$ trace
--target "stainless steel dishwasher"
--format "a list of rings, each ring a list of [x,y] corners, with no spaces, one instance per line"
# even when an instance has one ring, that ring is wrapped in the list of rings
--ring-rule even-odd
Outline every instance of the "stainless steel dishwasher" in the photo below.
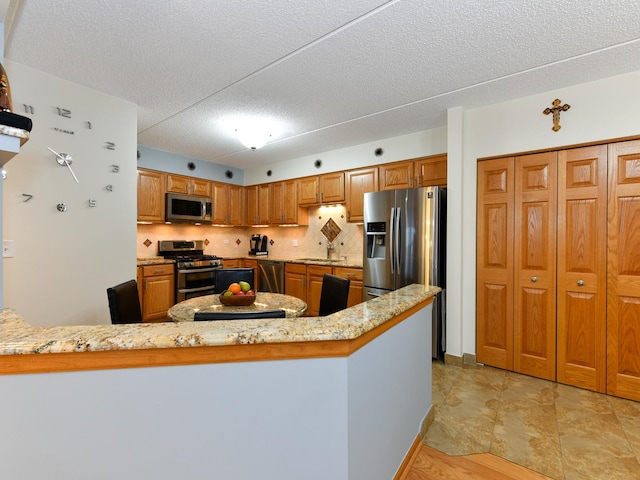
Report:
[[[261,291],[276,293],[285,293],[284,276],[284,261],[271,260],[259,258],[258,261],[259,287]]]

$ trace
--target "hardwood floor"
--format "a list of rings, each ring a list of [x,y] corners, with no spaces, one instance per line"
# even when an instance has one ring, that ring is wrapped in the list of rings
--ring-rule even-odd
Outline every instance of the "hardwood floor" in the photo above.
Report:
[[[469,479],[478,480],[547,480],[550,478],[488,453],[459,456],[451,456],[423,444],[407,474],[400,480],[465,480]]]

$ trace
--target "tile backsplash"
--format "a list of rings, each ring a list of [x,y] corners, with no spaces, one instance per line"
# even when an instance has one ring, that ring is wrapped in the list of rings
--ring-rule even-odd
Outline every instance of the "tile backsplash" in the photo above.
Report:
[[[281,258],[327,257],[327,240],[322,230],[330,218],[340,229],[333,243],[332,258],[339,258],[346,256],[349,261],[358,262],[362,261],[363,243],[363,226],[346,222],[346,210],[344,206],[309,207],[309,226],[291,227],[220,227],[172,224],[173,225],[137,225],[137,258],[157,256],[158,240],[206,240],[205,253],[226,257],[244,255],[248,254],[250,236],[257,233],[269,237],[269,256]]]

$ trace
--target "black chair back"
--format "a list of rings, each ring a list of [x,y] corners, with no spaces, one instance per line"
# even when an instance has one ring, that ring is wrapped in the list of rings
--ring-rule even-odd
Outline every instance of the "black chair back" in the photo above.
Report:
[[[107,289],[107,293],[110,313],[112,324],[142,323],[142,319],[141,308],[138,293],[137,282],[133,280],[128,281]]]
[[[231,283],[242,281],[248,282],[254,290],[255,288],[255,272],[253,268],[221,268],[216,270],[216,277],[214,293],[223,293]]]
[[[324,274],[323,279],[319,309],[319,316],[326,316],[346,308],[348,303],[348,299],[350,284],[350,280],[330,274]]]
[[[240,311],[200,312],[196,312],[194,316],[194,321],[221,320],[259,319],[260,318],[285,318],[285,310],[277,309],[279,310],[262,310],[242,312]]]

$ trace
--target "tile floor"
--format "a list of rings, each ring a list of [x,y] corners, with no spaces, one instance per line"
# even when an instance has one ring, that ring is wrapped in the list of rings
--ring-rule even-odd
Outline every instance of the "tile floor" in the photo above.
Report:
[[[640,479],[640,403],[601,394],[486,366],[470,366],[458,367],[433,361],[433,401],[435,409],[435,419],[424,439],[425,444],[451,455],[463,455],[488,452],[558,480],[621,480]]]

